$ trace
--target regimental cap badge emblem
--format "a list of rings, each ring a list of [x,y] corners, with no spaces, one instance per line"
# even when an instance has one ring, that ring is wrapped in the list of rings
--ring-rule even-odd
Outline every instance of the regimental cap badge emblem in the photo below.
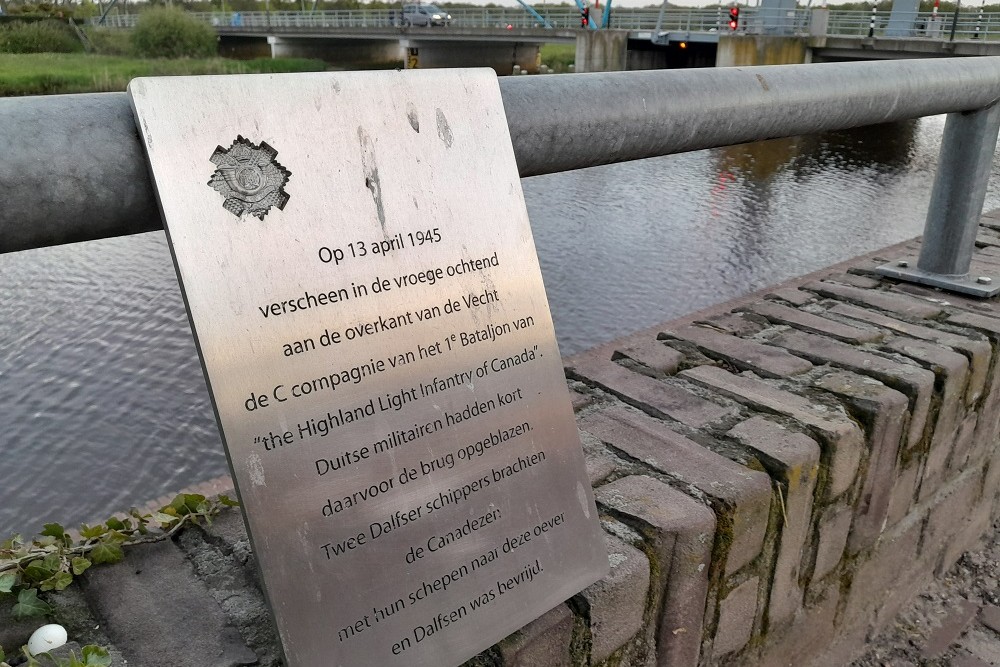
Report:
[[[246,214],[255,216],[262,220],[272,207],[282,210],[290,197],[283,189],[292,174],[276,161],[277,151],[264,141],[257,145],[239,135],[228,149],[218,146],[209,160],[217,167],[208,184],[225,198],[222,206],[240,219]]]

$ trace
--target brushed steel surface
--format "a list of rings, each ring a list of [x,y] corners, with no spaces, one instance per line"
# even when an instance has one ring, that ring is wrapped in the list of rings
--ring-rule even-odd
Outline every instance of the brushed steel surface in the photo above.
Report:
[[[609,567],[566,387],[496,78],[491,70],[429,71],[136,79],[129,91],[228,455],[289,666],[458,665],[601,577]],[[241,161],[225,155],[241,135]]]

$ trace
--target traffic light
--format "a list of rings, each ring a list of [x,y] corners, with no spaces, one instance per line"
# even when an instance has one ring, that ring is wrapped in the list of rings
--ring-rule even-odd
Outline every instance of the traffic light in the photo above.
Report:
[[[737,31],[739,24],[739,17],[740,11],[739,7],[734,6],[729,8],[729,28],[733,31]]]

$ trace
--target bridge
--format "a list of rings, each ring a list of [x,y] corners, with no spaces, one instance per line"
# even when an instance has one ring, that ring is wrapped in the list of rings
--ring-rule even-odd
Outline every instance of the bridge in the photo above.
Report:
[[[944,14],[918,11],[914,0],[897,0],[890,11],[842,11],[823,8],[803,9],[788,5],[788,0],[765,0],[759,8],[741,8],[737,29],[730,30],[728,8],[696,9],[665,6],[659,9],[616,8],[609,14],[608,23],[599,30],[582,29],[580,13],[570,9],[542,9],[535,16],[519,8],[464,8],[451,10],[449,25],[430,27],[407,27],[399,10],[345,10],[302,12],[207,12],[192,15],[218,30],[222,54],[232,57],[316,57],[342,67],[390,67],[404,61],[406,67],[491,66],[502,74],[539,71],[539,46],[544,43],[577,43],[576,71],[602,71],[734,65],[755,65],[954,56],[1000,55],[1000,13],[969,11]],[[106,15],[103,25],[127,30],[135,25],[138,14]]]

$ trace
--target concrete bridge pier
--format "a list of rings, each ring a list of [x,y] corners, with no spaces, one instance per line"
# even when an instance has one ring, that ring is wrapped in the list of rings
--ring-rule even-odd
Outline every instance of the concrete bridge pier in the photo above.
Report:
[[[398,67],[404,60],[404,50],[399,41],[372,39],[322,39],[267,36],[267,42],[270,46],[269,56],[273,58],[290,57],[313,58],[322,60],[336,67],[362,67],[366,69],[391,68]]]
[[[402,50],[405,54],[405,68],[416,69],[455,67],[489,67],[495,70],[498,75],[511,75],[516,64],[522,71],[537,73],[541,63],[540,44],[527,42],[473,41],[438,40],[421,38],[404,40],[400,42]]]
[[[794,64],[803,64],[811,62],[811,54],[806,38],[794,36],[759,35],[734,34],[736,35],[720,35],[716,60],[716,67]]]

